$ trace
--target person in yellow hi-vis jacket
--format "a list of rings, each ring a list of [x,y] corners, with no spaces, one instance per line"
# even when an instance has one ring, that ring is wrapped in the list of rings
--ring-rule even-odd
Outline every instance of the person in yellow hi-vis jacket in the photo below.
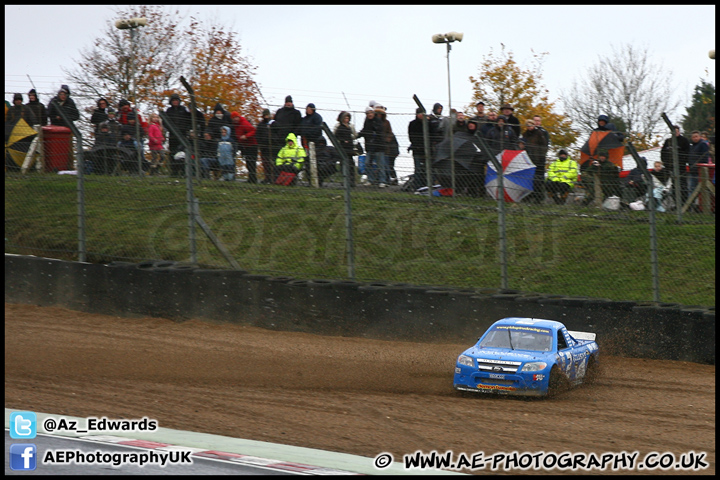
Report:
[[[577,180],[578,176],[578,163],[568,157],[566,150],[562,149],[558,152],[558,159],[549,166],[548,173],[548,177],[546,183],[546,188],[550,197],[554,200],[556,204],[561,204],[565,203],[567,197]]]
[[[284,172],[284,175],[278,175],[277,183],[288,185],[295,183],[297,175],[303,168],[306,156],[306,152],[302,146],[298,144],[296,135],[291,132],[286,137],[286,145],[280,150],[276,159],[277,172],[280,174]]]

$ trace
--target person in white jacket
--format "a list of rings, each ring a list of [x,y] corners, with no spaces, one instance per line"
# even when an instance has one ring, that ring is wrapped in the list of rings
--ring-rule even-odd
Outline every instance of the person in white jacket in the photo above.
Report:
[[[659,160],[654,162],[653,170],[651,171],[652,185],[651,191],[653,196],[656,201],[655,206],[657,212],[665,212],[666,210],[662,203],[663,197],[671,191],[672,185],[672,179],[670,174],[665,169],[662,161]]]

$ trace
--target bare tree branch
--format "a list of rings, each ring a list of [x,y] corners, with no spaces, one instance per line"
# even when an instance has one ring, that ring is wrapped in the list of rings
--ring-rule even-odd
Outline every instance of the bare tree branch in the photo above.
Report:
[[[672,73],[659,65],[651,64],[647,48],[639,48],[629,44],[624,44],[618,47],[612,46],[611,51],[607,56],[601,56],[596,64],[590,67],[582,80],[574,82],[569,92],[563,93],[562,99],[568,113],[575,123],[586,131],[590,131],[597,126],[596,121],[599,114],[622,120],[627,129],[627,134],[630,139],[637,141],[643,146],[648,147],[659,142],[661,138],[657,133],[662,123],[661,112],[673,113],[679,106],[679,101],[672,101],[673,87]]]

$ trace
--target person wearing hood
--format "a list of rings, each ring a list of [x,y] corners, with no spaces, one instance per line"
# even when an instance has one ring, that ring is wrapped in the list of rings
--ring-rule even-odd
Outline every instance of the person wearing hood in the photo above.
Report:
[[[109,105],[107,100],[105,98],[101,98],[97,100],[96,107],[93,111],[91,117],[90,122],[94,127],[94,132],[96,135],[99,131],[99,124],[108,120],[107,109]]]
[[[624,133],[617,131],[616,126],[612,123],[607,115],[599,115],[597,122],[598,127],[593,130],[596,131],[612,131],[621,143],[624,139]]]
[[[21,93],[15,93],[13,99],[13,106],[7,111],[5,119],[6,125],[6,142],[9,137],[8,127],[11,130],[20,119],[24,119],[29,126],[37,125],[36,120],[31,108],[23,104],[23,98]]]
[[[306,108],[306,116],[301,119],[300,127],[302,144],[304,148],[308,149],[311,142],[316,142],[322,135],[322,127],[323,119],[321,115],[316,112],[316,108],[314,103],[309,103]]]
[[[276,177],[274,164],[275,158],[272,154],[273,150],[272,133],[272,125],[274,121],[269,109],[262,110],[262,118],[257,125],[255,135],[258,148],[258,152],[261,156],[261,160],[265,177],[261,183],[266,184],[274,183]]]
[[[51,125],[69,127],[60,115],[58,108],[61,108],[70,122],[76,121],[81,117],[74,101],[70,96],[69,87],[66,85],[62,85],[56,96],[48,103],[48,115]]]
[[[213,116],[207,121],[207,129],[211,131],[214,139],[218,140],[222,137],[221,127],[226,126],[230,128],[231,132],[231,137],[235,143],[237,141],[232,126],[232,120],[229,112],[224,109],[221,103],[217,103],[213,110]]]
[[[232,127],[226,125],[220,126],[221,134],[218,144],[217,151],[218,162],[222,172],[222,180],[227,181],[233,181],[235,177],[235,159],[236,145],[232,137]]]
[[[170,106],[164,111],[172,125],[179,131],[181,136],[186,136],[191,127],[192,121],[190,111],[183,105],[181,105],[181,100],[179,94],[173,93],[170,97],[169,102]],[[168,147],[170,158],[174,158],[175,154],[181,150],[181,144],[180,137],[176,136],[171,129],[168,128],[169,132],[168,139]],[[179,172],[173,171],[172,174],[175,175]]]
[[[33,87],[28,93],[28,97],[29,101],[26,105],[30,108],[33,113],[35,117],[35,120],[39,125],[44,126],[48,124],[47,111],[45,105],[40,102],[37,95],[36,91]]]
[[[234,128],[235,138],[236,138],[248,171],[248,183],[257,183],[256,169],[258,149],[256,137],[256,127],[247,119],[238,112],[234,110],[231,114],[231,120]]]
[[[303,169],[306,157],[306,153],[303,147],[298,143],[296,135],[292,132],[287,134],[286,139],[286,145],[280,150],[276,159],[277,172],[286,172],[290,174],[294,177]]]
[[[333,132],[339,142],[342,149],[344,151],[349,162],[349,169],[348,173],[349,177],[349,183],[351,187],[355,187],[355,164],[353,158],[353,156],[357,154],[355,151],[355,139],[358,137],[354,127],[350,122],[351,118],[351,114],[346,111],[341,111],[337,118],[338,122],[335,126]]]

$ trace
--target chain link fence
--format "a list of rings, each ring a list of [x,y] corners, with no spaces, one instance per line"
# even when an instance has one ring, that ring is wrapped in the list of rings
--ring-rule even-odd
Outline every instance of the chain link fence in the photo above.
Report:
[[[537,203],[496,200],[487,194],[442,196],[444,186],[422,195],[404,185],[413,168],[405,156],[396,164],[398,184],[382,188],[364,183],[358,171],[352,187],[346,185],[341,154],[321,186],[314,186],[310,172],[303,172],[291,186],[248,183],[242,155],[238,152],[234,181],[221,181],[219,176],[199,178],[196,161],[189,156],[183,164],[188,175],[173,176],[166,157],[154,176],[143,170],[150,157],[138,159],[135,153],[109,150],[102,155],[94,153],[78,131],[61,138],[43,136],[45,158],[38,157],[39,167],[9,168],[6,154],[5,197],[5,252],[93,262],[168,260],[208,267],[235,268],[266,275],[446,286],[473,289],[511,289],[525,292],[697,305],[715,305],[715,227],[713,174],[702,178],[698,194],[683,212],[672,206],[672,192],[660,198],[668,211],[656,211],[641,193],[631,199],[646,206],[644,211],[618,207],[626,182],[619,177],[611,187],[618,197],[586,203],[587,185],[576,185],[560,205],[546,197]],[[258,182],[267,177],[258,158]],[[64,160],[50,159],[48,154],[65,155]],[[516,188],[506,176],[505,190]],[[598,186],[602,198],[607,184]],[[331,145],[335,137],[325,130]]]

